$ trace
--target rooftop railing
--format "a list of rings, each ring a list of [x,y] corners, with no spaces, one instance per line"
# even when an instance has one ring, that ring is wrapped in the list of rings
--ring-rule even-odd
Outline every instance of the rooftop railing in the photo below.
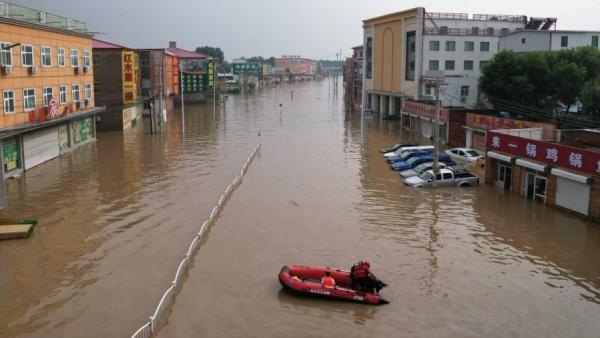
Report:
[[[42,11],[29,8],[22,6],[4,2],[0,2],[0,17],[2,17],[27,23],[41,25],[53,28],[76,32],[77,33],[88,33],[87,26],[84,22],[49,13]]]
[[[527,22],[527,16],[521,15],[510,15],[488,14],[473,14],[470,18],[468,13],[458,13],[436,12],[427,12],[425,16],[429,19],[461,20],[493,21],[516,22]]]
[[[495,29],[489,28],[483,29],[461,28],[434,27],[433,27],[425,27],[423,31],[425,35],[436,35],[459,36],[499,36],[508,34],[513,31],[506,28],[500,29]]]

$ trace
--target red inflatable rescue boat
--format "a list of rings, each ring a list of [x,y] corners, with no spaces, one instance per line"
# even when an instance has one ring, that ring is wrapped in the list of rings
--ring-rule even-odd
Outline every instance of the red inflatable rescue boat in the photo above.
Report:
[[[278,276],[280,282],[285,289],[301,295],[348,301],[374,305],[388,304],[389,302],[378,294],[363,292],[352,288],[350,273],[342,270],[323,267],[315,267],[291,265],[292,266],[283,266]],[[330,272],[336,283],[335,289],[326,287],[321,284],[321,279],[327,271]]]

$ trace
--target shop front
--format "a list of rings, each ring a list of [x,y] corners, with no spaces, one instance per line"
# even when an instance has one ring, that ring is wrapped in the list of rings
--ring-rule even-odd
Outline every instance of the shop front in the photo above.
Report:
[[[425,103],[406,100],[402,102],[402,111],[401,115],[402,121],[402,125],[422,135],[427,138],[434,138],[435,131],[436,107]],[[439,118],[439,141],[448,144],[448,132],[449,110],[445,108],[441,108]]]
[[[568,210],[595,220],[600,220],[600,153],[584,149],[566,146],[555,143],[540,141],[489,131],[487,137],[486,182],[520,195],[527,199]]]

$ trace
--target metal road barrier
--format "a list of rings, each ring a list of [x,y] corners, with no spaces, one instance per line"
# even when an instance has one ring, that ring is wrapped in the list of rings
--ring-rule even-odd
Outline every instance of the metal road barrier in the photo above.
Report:
[[[184,280],[184,275],[188,269],[190,261],[198,248],[200,241],[210,226],[212,226],[223,209],[227,200],[240,184],[249,166],[260,149],[260,143],[258,143],[244,164],[240,173],[226,189],[218,200],[218,204],[213,208],[208,219],[202,223],[199,231],[191,242],[185,255],[178,267],[174,279],[164,293],[157,306],[155,311],[148,321],[133,334],[130,338],[149,338],[155,335],[166,321],[170,309],[173,304],[177,292],[180,291]]]

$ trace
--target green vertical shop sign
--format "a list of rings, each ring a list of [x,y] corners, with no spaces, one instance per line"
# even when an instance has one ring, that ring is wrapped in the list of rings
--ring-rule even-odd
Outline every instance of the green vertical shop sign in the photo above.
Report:
[[[20,149],[19,144],[16,137],[11,139],[3,140],[3,154],[4,172],[7,173],[20,168]]]

